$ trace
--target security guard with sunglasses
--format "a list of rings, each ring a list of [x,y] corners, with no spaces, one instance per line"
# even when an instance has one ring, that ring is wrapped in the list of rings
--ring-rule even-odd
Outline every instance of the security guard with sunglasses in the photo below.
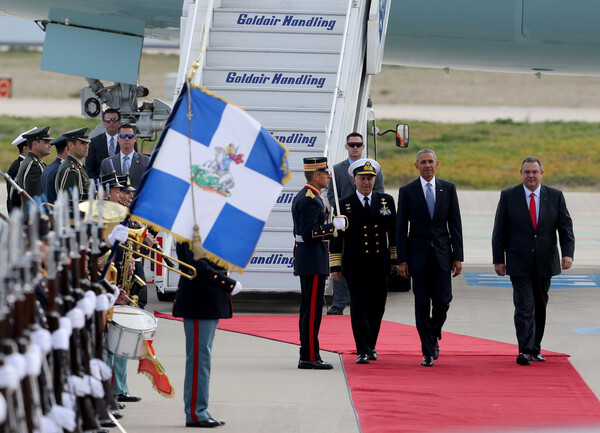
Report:
[[[148,156],[139,154],[135,149],[136,140],[137,138],[134,125],[129,124],[123,124],[119,129],[118,140],[120,148],[120,152],[103,160],[100,169],[100,173],[102,176],[113,172],[113,169],[119,177],[128,174],[133,188],[138,188],[142,176],[148,164],[149,160]]]

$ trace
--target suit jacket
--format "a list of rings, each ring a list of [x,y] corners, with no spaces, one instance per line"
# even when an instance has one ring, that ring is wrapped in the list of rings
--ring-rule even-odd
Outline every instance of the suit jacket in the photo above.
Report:
[[[459,205],[455,185],[437,178],[435,179],[436,197],[433,219],[430,217],[420,178],[400,188],[398,199],[397,226],[397,241],[398,263],[408,263],[409,270],[418,272],[424,270],[429,248],[433,248],[441,268],[445,271],[451,271],[453,261],[464,261],[463,250],[462,227]]]
[[[343,271],[346,276],[356,272],[377,272],[384,275],[390,274],[390,264],[397,264],[396,239],[396,213],[394,200],[391,195],[372,192],[370,208],[367,212],[356,193],[340,201],[341,213],[348,218],[348,228],[344,231],[339,231],[337,236],[331,241],[330,252],[331,272]]]
[[[349,175],[348,170],[350,164],[347,158],[345,160],[335,165],[333,169],[338,193],[338,199],[343,199],[353,194],[356,189],[352,176]],[[383,176],[381,170],[377,175],[373,191],[375,192],[384,193]],[[335,206],[335,203],[333,187],[333,180],[329,184],[327,191],[327,198],[330,206]]]
[[[173,316],[201,320],[212,320],[224,318],[231,318],[233,312],[232,307],[231,294],[237,282],[227,276],[226,270],[205,259],[194,260],[193,253],[187,244],[177,243],[176,248],[178,259],[196,268],[197,276],[192,280],[182,276],[179,281],[178,289],[173,307]]]
[[[145,155],[142,155],[134,151],[133,154],[129,172],[129,176],[132,186],[137,189],[143,174],[149,162],[149,157]],[[121,158],[120,153],[116,153],[114,156],[104,159],[101,164],[100,171],[101,176],[112,173],[113,166],[118,176],[121,176],[125,173],[122,173]]]
[[[57,195],[55,184],[55,180],[58,169],[60,165],[63,160],[61,158],[57,157],[52,163],[48,165],[42,174],[41,180],[42,184],[42,193],[45,194],[47,202],[52,204],[56,201]]]
[[[14,190],[9,182],[6,182],[7,190],[7,211],[9,215],[13,208],[18,208],[21,206],[21,202],[20,195]],[[6,173],[16,182],[19,168],[21,163],[24,159],[24,157],[19,156],[16,160],[12,162],[9,168]]]
[[[105,132],[104,132],[92,138],[90,144],[88,154],[85,160],[85,167],[90,179],[99,179],[101,163],[104,159],[109,158],[107,141]],[[120,147],[116,136],[115,134],[116,146],[116,153],[120,152]]]
[[[294,275],[329,275],[328,240],[333,237],[334,228],[332,223],[327,223],[327,215],[325,207],[318,191],[311,186],[307,185],[294,197],[292,204],[293,232],[296,239],[294,247]]]
[[[541,185],[537,227],[534,231],[522,183],[514,187],[502,191],[496,213],[492,237],[493,264],[506,264],[506,271],[508,275],[517,276],[529,276],[535,265],[539,276],[544,277],[549,277],[560,274],[561,268],[557,243],[557,231],[560,244],[562,255],[573,258],[575,243],[571,218],[567,209],[565,200],[562,192],[556,189]]]

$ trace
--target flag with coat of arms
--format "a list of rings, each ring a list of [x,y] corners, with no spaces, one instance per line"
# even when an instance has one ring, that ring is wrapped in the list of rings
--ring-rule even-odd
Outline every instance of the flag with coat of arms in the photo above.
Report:
[[[209,259],[221,265],[244,269],[250,261],[270,212],[290,174],[287,161],[288,151],[252,117],[239,107],[220,98],[201,87],[185,84],[181,91],[159,141],[155,148],[130,208],[131,214],[137,219],[170,233],[180,240],[193,241],[196,226]]]

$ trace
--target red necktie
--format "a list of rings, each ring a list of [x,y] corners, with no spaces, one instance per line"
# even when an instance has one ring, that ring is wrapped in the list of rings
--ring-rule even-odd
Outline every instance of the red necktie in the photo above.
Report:
[[[535,194],[531,192],[530,197],[530,204],[529,209],[532,222],[534,230],[536,230],[536,211],[535,198]]]

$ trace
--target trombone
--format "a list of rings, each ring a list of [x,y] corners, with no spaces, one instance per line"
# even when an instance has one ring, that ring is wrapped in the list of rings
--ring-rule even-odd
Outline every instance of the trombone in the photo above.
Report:
[[[196,277],[196,269],[192,266],[173,257],[168,255],[162,251],[144,244],[142,240],[145,235],[146,227],[143,227],[139,229],[129,229],[128,241],[139,246],[140,247],[145,248],[153,252],[157,255],[162,257],[166,261],[167,259],[173,261],[186,268],[191,272],[187,273],[165,263],[159,261],[151,257],[150,254],[144,254],[124,244],[119,244],[119,247],[136,255],[143,257],[160,266],[164,267],[181,275],[191,280]]]

